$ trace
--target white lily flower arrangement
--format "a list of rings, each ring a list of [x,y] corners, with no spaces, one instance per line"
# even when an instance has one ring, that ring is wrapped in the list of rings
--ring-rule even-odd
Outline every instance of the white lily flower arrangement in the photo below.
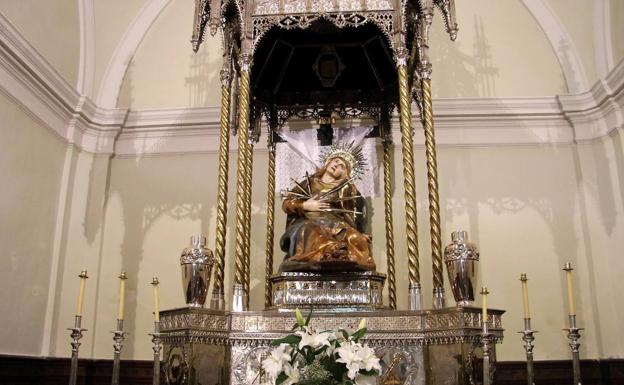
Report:
[[[359,341],[366,334],[366,319],[362,319],[357,330],[351,334],[345,330],[317,332],[309,326],[311,312],[305,320],[299,309],[295,309],[295,314],[297,322],[293,328],[294,333],[285,337],[271,342],[275,347],[267,358],[262,361],[264,385],[375,385],[382,369],[379,360],[372,349]]]

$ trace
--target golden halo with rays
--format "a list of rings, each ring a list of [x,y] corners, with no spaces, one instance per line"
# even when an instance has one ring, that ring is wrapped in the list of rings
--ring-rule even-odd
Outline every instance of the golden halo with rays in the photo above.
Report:
[[[328,148],[322,150],[320,154],[319,159],[322,165],[326,165],[331,159],[339,157],[349,163],[350,171],[350,177],[353,179],[359,179],[367,169],[367,163],[364,157],[361,146],[357,145],[357,146],[352,142],[348,143],[337,143]]]

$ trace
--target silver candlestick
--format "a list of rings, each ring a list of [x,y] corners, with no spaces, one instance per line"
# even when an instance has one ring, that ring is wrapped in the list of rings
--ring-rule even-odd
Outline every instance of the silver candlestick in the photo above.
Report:
[[[117,330],[110,332],[114,334],[113,335],[114,346],[113,344],[114,354],[112,376],[111,385],[119,385],[120,360],[120,356],[123,345],[122,344],[126,334],[123,330],[123,319],[117,319]]]
[[[570,328],[565,328],[562,330],[567,331],[567,336],[570,341],[569,345],[571,349],[573,358],[573,371],[574,385],[582,385],[581,373],[580,368],[580,356],[579,352],[580,344],[580,339],[581,337],[580,332],[584,328],[578,328],[576,321],[576,315],[569,315],[569,320]]]
[[[534,333],[538,332],[531,329],[531,318],[524,318],[524,329],[525,330],[518,332],[522,334],[522,339],[524,342],[524,348],[526,353],[527,367],[527,385],[534,385],[534,374],[533,351],[534,346],[533,341],[535,340]]]
[[[492,360],[492,336],[489,332],[488,317],[486,309],[487,297],[489,293],[486,287],[482,287],[481,293],[483,300],[483,311],[481,319],[482,325],[482,334],[481,338],[483,353],[483,385],[493,385],[493,380],[492,375],[493,371]]]
[[[83,336],[83,332],[88,330],[81,328],[81,323],[82,315],[76,315],[75,318],[74,328],[70,328],[66,329],[72,332],[70,335],[72,339],[71,344],[72,350],[71,365],[70,370],[69,385],[76,385],[78,366],[78,362],[79,348],[81,344],[79,341]]]
[[[492,336],[489,332],[488,328],[487,319],[482,321],[482,333],[483,357],[483,385],[493,385],[492,376],[492,361]]]
[[[154,333],[150,334],[152,337],[154,357],[153,372],[153,385],[160,385],[160,359],[161,345],[160,322],[155,320],[154,325]]]

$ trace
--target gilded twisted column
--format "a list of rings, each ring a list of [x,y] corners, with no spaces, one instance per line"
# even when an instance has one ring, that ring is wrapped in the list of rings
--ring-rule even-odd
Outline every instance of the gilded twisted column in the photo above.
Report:
[[[230,70],[226,66],[221,72],[222,88],[220,126],[219,167],[218,182],[217,210],[216,227],[215,254],[215,273],[212,308],[224,309],[224,280],[225,248],[227,217],[228,170],[229,154],[229,122],[230,100]]]
[[[250,293],[244,290],[245,277],[247,276],[246,265],[246,245],[245,245],[247,229],[249,226],[245,193],[246,174],[245,153],[249,138],[249,128],[250,78],[250,56],[247,54],[242,54],[240,60],[241,74],[240,78],[239,103],[238,148],[237,171],[236,214],[236,233],[234,291],[235,297],[233,303],[233,310],[245,310],[248,302],[243,298]]]
[[[265,308],[272,305],[272,290],[270,278],[273,273],[274,221],[275,197],[275,145],[271,143],[269,147],[268,184],[267,203],[266,249],[265,272]]]
[[[393,227],[392,198],[392,189],[393,185],[391,175],[392,159],[393,147],[390,139],[384,139],[383,143],[384,157],[383,155],[384,178],[385,227],[386,233],[387,272],[388,280],[389,305],[391,309],[396,309],[396,289],[395,266],[394,246]]]
[[[407,65],[407,53],[404,47],[397,48],[397,63],[399,80],[400,104],[400,125],[402,140],[403,171],[405,191],[406,227],[408,267],[409,280],[410,288],[420,285],[420,278],[418,254],[417,216],[413,151],[413,143],[411,123],[411,102],[410,91],[408,86]]]
[[[432,107],[431,88],[430,79],[425,78],[422,80],[423,102],[423,118],[425,133],[426,158],[428,186],[431,243],[432,257],[432,266],[434,297],[434,307],[440,308],[444,306],[443,262],[442,254],[440,216],[437,164],[435,137]]]
[[[245,292],[248,294],[247,299],[247,307],[249,307],[250,281],[250,265],[251,243],[251,209],[252,187],[253,155],[253,141],[249,139],[245,148],[245,179],[244,190],[245,212],[246,223],[244,244],[245,248],[245,267],[244,284]]]

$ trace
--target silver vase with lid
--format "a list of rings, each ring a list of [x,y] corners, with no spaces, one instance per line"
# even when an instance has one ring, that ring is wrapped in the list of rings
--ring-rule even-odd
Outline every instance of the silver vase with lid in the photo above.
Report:
[[[461,306],[468,305],[474,301],[475,285],[475,279],[477,271],[477,264],[479,260],[479,251],[475,244],[469,242],[467,231],[456,231],[451,233],[452,243],[446,246],[444,253],[445,263],[446,263],[449,280],[456,303]]]
[[[191,236],[191,245],[183,250],[180,259],[182,274],[182,282],[186,303],[191,307],[203,307],[205,303],[211,278],[212,268],[214,264],[213,252],[206,247],[206,237],[202,235]]]

